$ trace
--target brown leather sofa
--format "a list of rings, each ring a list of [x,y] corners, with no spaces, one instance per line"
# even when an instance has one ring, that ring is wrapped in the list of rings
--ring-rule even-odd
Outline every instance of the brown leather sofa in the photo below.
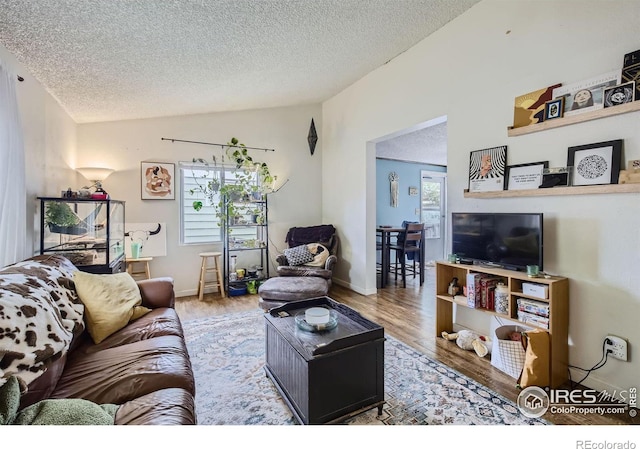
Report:
[[[21,397],[20,409],[44,399],[81,398],[100,404],[119,404],[115,419],[115,425],[196,424],[194,376],[185,343],[181,322],[174,308],[175,298],[172,278],[156,278],[137,282],[142,298],[142,305],[152,310],[95,345],[86,328],[77,333],[74,329],[72,341],[66,350],[52,355],[46,360],[44,373],[28,384],[27,391]],[[15,280],[24,275],[28,280],[29,290],[33,296],[47,282],[47,271],[59,265],[69,268],[70,261],[58,256],[37,256],[21,263],[0,269],[0,299],[6,302],[9,292],[16,292]],[[56,278],[56,284],[74,290],[73,281],[63,278]],[[0,352],[8,353],[5,342],[0,344]],[[5,366],[4,370],[5,376],[10,368]],[[21,292],[21,298],[25,297],[24,288]]]

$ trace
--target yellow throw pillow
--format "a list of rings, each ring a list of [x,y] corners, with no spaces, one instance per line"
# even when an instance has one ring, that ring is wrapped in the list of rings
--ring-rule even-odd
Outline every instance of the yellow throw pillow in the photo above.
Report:
[[[85,314],[87,330],[96,344],[100,342],[132,321],[151,311],[145,307],[141,306],[142,298],[138,287],[135,281],[128,273],[104,274],[93,274],[80,271],[76,271],[73,276],[78,296],[85,306]]]

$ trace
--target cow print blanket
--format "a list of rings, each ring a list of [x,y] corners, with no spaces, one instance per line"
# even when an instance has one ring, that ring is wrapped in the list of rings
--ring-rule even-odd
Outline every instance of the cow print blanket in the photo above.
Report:
[[[27,385],[44,373],[51,363],[66,354],[73,336],[79,334],[84,328],[83,316],[84,308],[75,291],[73,280],[73,274],[77,269],[70,261],[63,257],[55,255],[34,256],[24,261],[0,269],[0,387],[14,374],[23,385]]]

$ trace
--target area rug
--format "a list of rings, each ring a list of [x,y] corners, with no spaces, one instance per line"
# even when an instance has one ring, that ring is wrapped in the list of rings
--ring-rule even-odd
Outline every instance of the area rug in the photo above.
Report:
[[[187,346],[193,367],[196,385],[196,411],[199,425],[291,425],[297,422],[264,370],[265,352],[265,336],[263,311],[257,309],[253,311],[228,314],[183,322]],[[390,336],[386,335],[385,348],[385,404],[379,417],[375,408],[345,422],[356,425],[437,425],[441,424],[474,425],[529,425],[548,424],[544,420],[527,418],[521,414],[514,403],[444,365],[429,358]]]

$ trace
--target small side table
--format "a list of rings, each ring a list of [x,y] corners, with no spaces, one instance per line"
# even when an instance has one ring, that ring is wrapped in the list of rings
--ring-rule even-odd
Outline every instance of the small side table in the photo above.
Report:
[[[126,259],[127,272],[136,280],[145,279],[150,279],[151,277],[150,273],[149,262],[154,259],[151,257],[141,257],[143,258]]]

